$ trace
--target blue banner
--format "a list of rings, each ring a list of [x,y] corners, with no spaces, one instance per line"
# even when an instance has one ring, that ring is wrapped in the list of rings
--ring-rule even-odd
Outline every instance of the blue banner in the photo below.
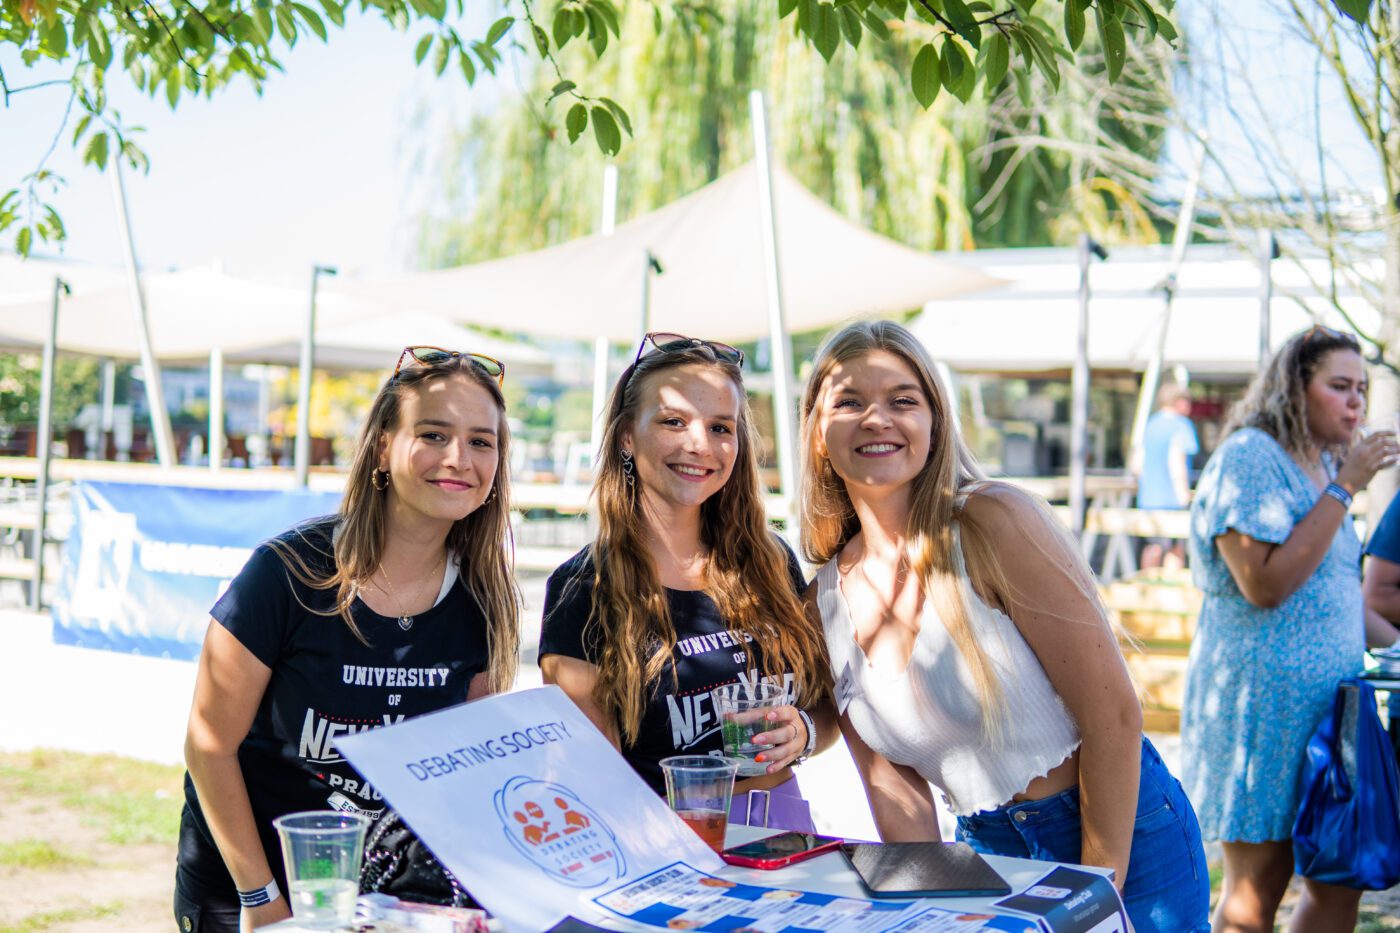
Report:
[[[302,520],[337,511],[341,495],[306,491],[224,490],[99,482],[76,482],[73,489],[74,524],[64,547],[60,584],[53,611],[55,643],[191,660],[198,656],[212,606],[258,544]]]

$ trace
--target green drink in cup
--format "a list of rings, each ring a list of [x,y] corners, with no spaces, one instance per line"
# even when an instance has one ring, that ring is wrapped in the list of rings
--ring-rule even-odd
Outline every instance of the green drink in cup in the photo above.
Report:
[[[332,929],[349,926],[353,923],[358,892],[361,859],[368,820],[363,816],[335,811],[308,811],[286,815],[273,821],[280,837],[289,886],[288,899],[294,917],[298,924],[311,929]]]
[[[739,760],[738,776],[742,778],[765,774],[769,763],[756,761],[756,756],[773,746],[755,744],[753,737],[768,731],[775,724],[767,721],[766,716],[771,710],[787,703],[786,693],[782,687],[767,683],[739,683],[716,688],[711,691],[712,704],[721,727],[725,756]]]

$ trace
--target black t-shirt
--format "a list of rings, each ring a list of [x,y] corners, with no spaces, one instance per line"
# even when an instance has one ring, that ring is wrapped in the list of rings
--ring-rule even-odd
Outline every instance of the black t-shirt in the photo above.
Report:
[[[669,668],[645,687],[646,700],[636,743],[622,747],[623,756],[659,795],[666,791],[659,761],[675,754],[707,754],[724,746],[710,696],[712,688],[764,679],[761,649],[747,643],[744,635],[729,628],[714,601],[705,592],[668,589],[664,591],[678,640],[672,656],[675,680]],[[597,664],[601,653],[598,626],[586,629],[591,608],[594,571],[591,547],[586,547],[558,568],[547,582],[539,655],[556,654]],[[800,595],[806,587],[798,561],[784,542],[793,588]],[[797,689],[790,670],[781,676],[790,703],[795,701]],[[659,645],[651,647],[647,655],[659,649]]]
[[[277,882],[287,891],[279,843],[272,819],[295,811],[336,809],[378,818],[385,805],[380,795],[334,750],[335,737],[372,729],[465,702],[472,676],[487,669],[489,657],[486,618],[459,576],[444,599],[416,617],[409,631],[403,631],[394,618],[378,615],[357,599],[351,611],[369,646],[358,640],[339,615],[317,615],[305,607],[323,609],[334,604],[334,591],[317,591],[299,582],[267,543],[257,548],[210,613],[273,673],[238,755],[258,831]],[[232,897],[235,888],[209,831],[193,785],[187,773],[178,862],[182,891],[193,899]],[[320,519],[279,536],[319,573],[332,567],[332,519]]]

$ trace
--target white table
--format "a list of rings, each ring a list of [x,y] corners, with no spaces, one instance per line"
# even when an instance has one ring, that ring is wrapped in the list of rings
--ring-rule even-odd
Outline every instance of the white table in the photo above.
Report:
[[[862,899],[870,898],[844,856],[839,852],[832,852],[778,870],[763,870],[726,866],[719,874],[723,877],[750,884],[803,890]],[[1022,890],[1050,870],[1057,863],[985,854],[986,861],[1003,877],[1014,892]],[[988,897],[926,898],[930,905],[958,911],[977,912],[1001,896]],[[774,835],[772,830],[730,824],[725,845],[732,846]],[[1072,866],[1112,877],[1112,870],[1090,866]]]
[[[856,874],[840,852],[831,852],[782,869],[765,870],[726,866],[718,872],[721,877],[748,884],[814,892],[861,899],[869,899]],[[1014,893],[1024,889],[1051,869],[1056,863],[1003,856],[989,855],[983,857],[1006,881]],[[929,905],[948,910],[973,913],[981,912],[1000,897],[925,898]],[[726,845],[732,846],[774,835],[771,829],[730,824],[726,836]],[[580,917],[593,925],[615,930],[654,931],[658,928],[629,923],[612,918]],[[283,933],[299,933],[306,929],[289,920],[263,929]],[[1074,866],[1111,877],[1112,870],[1088,866]],[[388,928],[376,926],[358,928],[386,932]],[[492,929],[507,930],[493,920]]]

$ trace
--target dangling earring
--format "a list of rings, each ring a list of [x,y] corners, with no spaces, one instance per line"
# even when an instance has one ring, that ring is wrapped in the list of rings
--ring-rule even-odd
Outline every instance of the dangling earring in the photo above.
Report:
[[[635,473],[634,456],[632,452],[621,448],[620,453],[625,481],[630,490],[635,486]]]
[[[496,496],[497,488],[493,483],[491,490],[487,497],[483,501],[482,505],[486,505],[494,500]]]
[[[388,472],[376,469],[371,472],[371,484],[374,489],[381,492],[386,490],[389,486],[390,476]]]

